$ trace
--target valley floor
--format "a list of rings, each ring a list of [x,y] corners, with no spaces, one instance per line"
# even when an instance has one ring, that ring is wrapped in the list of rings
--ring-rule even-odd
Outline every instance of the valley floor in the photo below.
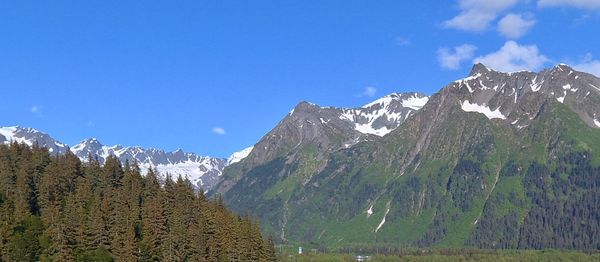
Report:
[[[434,251],[419,251],[409,252],[405,255],[387,255],[371,256],[363,261],[455,261],[544,261],[600,261],[600,253],[596,252],[567,251],[561,250],[504,250],[500,251],[480,250],[436,250]],[[326,261],[357,261],[358,254],[346,254],[322,253],[320,254],[306,254],[300,255],[280,254],[278,261],[309,261],[313,262]]]

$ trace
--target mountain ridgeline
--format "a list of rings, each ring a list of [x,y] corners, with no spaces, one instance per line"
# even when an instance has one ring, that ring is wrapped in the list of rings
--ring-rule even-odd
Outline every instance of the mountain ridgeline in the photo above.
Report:
[[[276,235],[279,241],[316,243],[328,247],[388,245],[454,247],[470,246],[484,248],[545,248],[600,249],[600,79],[562,64],[537,73],[524,71],[511,73],[497,72],[477,63],[468,77],[451,83],[430,97],[414,94],[396,94],[362,108],[351,110],[322,107],[302,102],[272,130],[261,139],[246,158],[225,168],[222,179],[212,192],[222,195],[228,205],[239,212],[246,210],[259,216],[265,230]],[[371,117],[358,122],[351,113],[370,109]]]
[[[107,156],[102,166],[98,160],[91,159],[84,163],[68,149],[64,154],[50,154],[47,148],[15,143],[0,146],[0,261],[208,261],[276,261],[273,242],[262,237],[257,221],[247,215],[239,216],[228,210],[220,197],[208,201],[202,192],[195,189],[191,182],[179,176],[174,182],[169,175],[161,183],[152,168],[142,177],[139,167],[126,162],[123,166],[115,156]]]
[[[31,146],[35,145],[47,148],[51,154],[64,154],[70,150],[84,162],[88,160],[90,156],[97,158],[100,164],[104,164],[105,159],[111,156],[118,158],[123,163],[127,161],[139,164],[142,175],[146,173],[149,168],[154,168],[161,175],[169,174],[173,176],[177,176],[181,175],[190,180],[195,187],[210,191],[215,184],[219,181],[221,173],[225,166],[241,159],[247,155],[247,151],[243,151],[235,153],[228,159],[217,158],[198,155],[194,153],[186,152],[180,149],[172,152],[166,152],[163,150],[151,148],[144,148],[137,146],[123,146],[119,145],[109,146],[103,145],[97,138],[88,138],[70,148],[69,146],[56,140],[47,134],[31,128],[15,126],[16,127],[0,127],[0,144],[9,144],[12,142],[22,143]]]

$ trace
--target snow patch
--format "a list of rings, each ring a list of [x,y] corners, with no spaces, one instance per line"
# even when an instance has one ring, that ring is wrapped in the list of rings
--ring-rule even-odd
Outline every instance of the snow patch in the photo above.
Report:
[[[377,105],[381,105],[384,107],[389,104],[394,100],[394,96],[396,96],[396,94],[391,94],[386,96],[385,96],[378,99],[370,103],[364,105],[362,108],[368,108]]]
[[[377,231],[384,225],[386,218],[387,215],[390,209],[390,208],[389,206],[386,210],[386,211],[382,220],[378,226],[375,230],[375,232],[379,232]]]
[[[531,85],[531,88],[533,92],[536,92],[540,90],[541,86],[541,84],[539,83],[535,83]]]
[[[16,133],[19,128],[18,126],[13,126],[11,127],[0,127],[0,135],[4,136],[7,140],[3,143],[7,144],[11,142],[16,142],[21,144],[23,143],[31,147],[33,144],[33,142],[21,137],[16,137]]]
[[[253,148],[253,146],[246,148],[238,152],[233,153],[228,159],[227,161],[227,165],[232,165],[230,164],[236,163],[247,157],[249,155]]]
[[[373,206],[372,204],[366,212],[367,212],[367,218],[369,218],[373,213]]]
[[[373,128],[370,122],[365,124],[355,124],[355,130],[362,133],[367,134],[371,134],[379,136],[383,136],[391,132],[394,129],[389,129],[386,127],[382,127],[378,129]]]
[[[594,120],[593,119],[594,123],[597,127],[600,127],[600,121],[599,121],[595,119]]]
[[[348,148],[360,142],[360,140],[361,142],[360,137],[358,137],[354,139],[349,143],[345,143],[344,146],[344,148]]]
[[[482,76],[481,72],[480,74],[479,72],[478,74],[454,81],[455,84],[456,82],[459,86],[459,88],[464,85],[468,89],[470,93],[472,93],[474,92],[473,88],[469,85],[469,81],[475,80]]]
[[[404,120],[414,111],[421,109],[428,101],[430,97],[422,96],[416,93],[406,94],[393,93],[385,96],[365,105],[360,108],[352,109],[343,109],[342,113],[339,115],[339,119],[354,124],[354,129],[359,132],[365,134],[371,134],[379,136],[383,136],[394,130],[396,126],[382,126],[374,129],[373,124],[378,120],[384,120],[388,123],[399,123]],[[397,103],[401,103],[400,107]]]
[[[500,110],[500,107],[494,110],[492,110],[488,107],[487,106],[479,105],[475,103],[471,103],[468,101],[463,101],[461,105],[462,110],[466,112],[475,112],[483,114],[489,119],[506,119],[506,116],[503,115]]]
[[[423,97],[419,98],[419,97],[414,96],[407,99],[402,100],[402,106],[405,107],[410,108],[414,110],[418,110],[420,109],[428,102],[429,98],[430,97]]]
[[[564,103],[564,100],[567,94],[566,90],[565,92],[564,90],[564,95],[561,97],[556,98],[558,102],[563,103]]]

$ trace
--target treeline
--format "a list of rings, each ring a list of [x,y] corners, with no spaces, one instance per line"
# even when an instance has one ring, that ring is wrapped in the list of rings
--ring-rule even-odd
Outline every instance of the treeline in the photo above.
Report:
[[[273,241],[264,239],[260,232],[258,222],[248,217],[235,215],[226,208],[220,197],[208,201],[202,192],[196,192],[190,182],[179,177],[174,181],[169,175],[162,181],[154,171],[149,170],[146,176],[142,177],[138,165],[121,162],[115,157],[108,157],[103,166],[93,157],[83,164],[73,153],[51,156],[47,149],[13,143],[9,146],[0,145],[0,261],[276,261]]]

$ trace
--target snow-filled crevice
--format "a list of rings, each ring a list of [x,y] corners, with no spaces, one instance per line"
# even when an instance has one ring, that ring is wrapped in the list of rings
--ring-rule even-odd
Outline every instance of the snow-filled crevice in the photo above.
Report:
[[[488,118],[491,119],[506,119],[506,115],[505,117],[501,112],[499,107],[494,110],[492,110],[488,107],[483,105],[479,105],[475,103],[472,103],[468,101],[464,101],[461,105],[462,110],[466,112],[475,112],[483,114]]]

